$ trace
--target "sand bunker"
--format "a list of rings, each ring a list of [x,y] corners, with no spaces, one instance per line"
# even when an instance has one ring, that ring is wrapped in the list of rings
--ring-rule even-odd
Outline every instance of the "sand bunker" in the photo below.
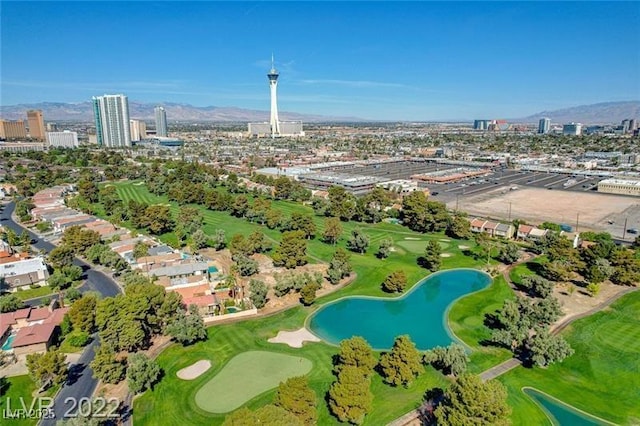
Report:
[[[470,249],[470,246],[464,245],[460,245],[457,247],[461,250],[466,250]]]
[[[452,240],[448,239],[439,239],[439,241],[444,242],[449,242]]]
[[[452,256],[452,254],[450,253],[441,253],[440,256],[444,258],[447,258]]]
[[[420,240],[420,238],[412,237],[406,237],[403,239],[408,240]]]
[[[283,343],[295,348],[301,348],[305,341],[314,342],[320,342],[321,340],[303,327],[304,328],[294,331],[279,331],[275,337],[268,339],[268,342],[273,343]]]
[[[198,377],[208,370],[211,366],[211,362],[208,360],[200,360],[189,366],[178,371],[177,374],[178,378],[185,380],[192,380]]]

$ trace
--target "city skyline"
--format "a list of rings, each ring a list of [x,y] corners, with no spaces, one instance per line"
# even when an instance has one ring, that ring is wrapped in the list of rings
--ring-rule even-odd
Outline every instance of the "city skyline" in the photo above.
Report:
[[[281,110],[301,113],[381,119],[431,120],[476,117],[514,117],[575,105],[640,98],[640,60],[635,52],[640,10],[635,3],[454,3],[358,3],[177,3],[167,2],[108,3],[3,2],[2,24],[3,55],[0,105],[48,101],[83,102],[100,93],[125,93],[132,99],[144,102],[172,102],[269,110],[269,93],[263,81],[274,52],[282,86],[278,96]],[[106,34],[91,31],[93,26],[109,23],[113,29]],[[53,54],[44,68],[37,48]],[[600,60],[599,56],[616,58],[612,61]],[[127,49],[113,49],[126,43]]]

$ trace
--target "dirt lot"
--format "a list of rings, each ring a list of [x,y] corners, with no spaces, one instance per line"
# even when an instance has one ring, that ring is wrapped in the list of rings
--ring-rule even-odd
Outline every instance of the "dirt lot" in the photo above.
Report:
[[[575,227],[579,214],[579,230],[591,229],[598,230],[606,230],[617,236],[622,233],[625,219],[627,219],[627,228],[636,227],[640,222],[640,198],[591,193],[584,193],[556,190],[550,190],[534,188],[523,188],[511,191],[504,187],[500,187],[493,191],[459,199],[459,208],[469,214],[506,220],[511,219],[519,218],[535,223],[546,221],[568,224]],[[449,203],[448,207],[455,208],[455,202]],[[610,220],[615,223],[609,225]]]

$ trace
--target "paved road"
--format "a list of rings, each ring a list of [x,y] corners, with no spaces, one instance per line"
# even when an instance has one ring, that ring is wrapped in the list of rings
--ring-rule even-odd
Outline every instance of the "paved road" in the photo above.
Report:
[[[77,404],[84,398],[91,398],[98,382],[94,377],[89,364],[93,359],[95,354],[94,349],[100,345],[97,335],[93,335],[94,340],[90,343],[82,354],[78,362],[70,367],[70,373],[67,382],[59,392],[54,402],[55,419],[42,420],[39,424],[44,426],[55,425],[57,420],[62,420],[67,413],[71,417],[77,415],[78,409]],[[76,258],[73,264],[81,267],[84,271],[83,276],[85,283],[78,289],[82,292],[89,291],[96,291],[104,297],[111,297],[121,293],[120,287],[109,277],[103,273],[92,269],[91,265]],[[16,205],[12,202],[5,205],[0,214],[0,225],[13,229],[16,233],[21,234],[25,229],[13,221],[11,216]],[[27,230],[32,238],[34,247],[44,252],[50,252],[56,246],[46,241],[39,240],[37,235]],[[30,305],[35,305],[43,298],[37,298],[26,302]],[[52,298],[58,296],[53,294]]]

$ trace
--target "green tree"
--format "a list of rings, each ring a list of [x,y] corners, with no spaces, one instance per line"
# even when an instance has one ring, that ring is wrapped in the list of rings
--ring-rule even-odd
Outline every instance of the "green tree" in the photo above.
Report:
[[[304,233],[305,238],[312,239],[315,235],[316,231],[316,227],[312,217],[309,215],[298,212],[293,212],[290,219],[287,224],[287,230],[292,230],[294,231],[298,230]]]
[[[528,340],[528,345],[531,355],[531,361],[539,366],[547,366],[556,362],[560,362],[574,353],[574,351],[563,337],[558,335],[551,335],[547,330],[541,330]]]
[[[467,365],[469,359],[463,345],[453,343],[447,347],[442,347],[438,346],[428,351],[424,355],[424,362],[430,364],[435,368],[441,370],[446,374],[451,374],[455,376],[458,376],[466,371]]]
[[[433,240],[431,240],[427,243],[424,256],[419,259],[419,262],[422,266],[431,271],[434,272],[440,269],[441,265],[441,248],[438,242]]]
[[[265,214],[266,226],[270,229],[276,229],[282,225],[282,211],[274,209],[268,209]]]
[[[545,298],[551,295],[553,291],[554,287],[554,283],[540,276],[536,275],[530,275],[522,278],[521,286],[527,289],[530,295]]]
[[[327,270],[328,279],[332,284],[336,284],[343,278],[350,275],[352,268],[350,261],[350,256],[348,252],[342,248],[338,248],[334,254],[330,262],[329,266]]]
[[[507,393],[505,387],[499,382],[495,380],[484,382],[477,376],[466,374],[461,376],[445,391],[443,400],[434,413],[438,424],[456,426],[479,425],[498,425],[502,426],[510,424],[509,417],[512,411],[507,403]]]
[[[61,385],[66,381],[68,374],[68,368],[66,362],[66,356],[62,353],[54,349],[44,353],[36,353],[27,355],[26,360],[26,365],[32,379],[40,386],[44,386],[49,384],[54,385]]]
[[[519,247],[516,243],[508,242],[502,246],[499,253],[498,258],[501,262],[509,265],[515,263],[519,258]]]
[[[92,203],[98,202],[99,190],[97,185],[94,181],[85,178],[81,178],[78,182],[77,187],[79,195]]]
[[[324,229],[322,237],[323,241],[330,244],[335,245],[339,239],[343,231],[343,229],[339,219],[334,217],[326,218],[324,225]]]
[[[300,291],[300,300],[302,304],[306,306],[310,306],[315,301],[316,297],[316,291],[318,290],[318,286],[314,283],[311,282],[304,285]]]
[[[174,228],[174,223],[169,206],[163,205],[152,205],[146,208],[145,213],[148,223],[147,228],[152,234],[159,235],[169,232]]]
[[[370,390],[371,379],[364,376],[359,368],[352,366],[346,366],[339,372],[337,380],[331,386],[328,394],[329,410],[341,421],[356,424],[361,424],[372,405],[373,396]]]
[[[244,217],[246,214],[249,208],[248,198],[244,195],[238,195],[235,199],[231,208],[231,212],[233,216],[240,217]]]
[[[259,309],[265,306],[267,302],[267,297],[268,289],[266,285],[263,281],[252,279],[249,284],[249,289],[251,293],[250,298],[251,301],[256,308]]]
[[[418,351],[408,335],[404,335],[396,338],[391,351],[383,354],[380,359],[380,367],[384,381],[395,386],[403,385],[408,387],[414,378],[418,377],[424,370],[422,363],[422,359]]]
[[[365,233],[358,229],[354,229],[350,237],[347,242],[347,247],[349,250],[363,254],[368,247],[370,242],[369,238]]]
[[[383,259],[387,258],[390,254],[392,245],[393,245],[393,240],[389,239],[383,239],[381,241],[377,252],[376,255],[379,259]]]
[[[466,239],[471,236],[470,223],[464,216],[456,214],[457,215],[452,216],[448,222],[446,230],[446,233],[449,237],[459,239]]]
[[[61,245],[51,250],[48,255],[48,261],[55,269],[59,269],[63,266],[71,265],[74,259],[74,251],[69,246]]]
[[[157,363],[142,353],[135,353],[129,356],[126,374],[128,383],[129,391],[135,394],[143,392],[148,389],[152,389],[154,385],[159,379],[161,374],[161,370]]]
[[[166,329],[167,334],[173,337],[178,342],[185,346],[192,344],[200,340],[206,340],[207,334],[203,319],[196,305],[190,305],[188,314],[182,310],[178,313],[176,318],[169,323]]]
[[[95,349],[95,355],[93,360],[90,364],[94,377],[108,384],[117,384],[125,378],[126,366],[124,362],[116,358],[116,354],[113,349],[108,345],[103,344],[96,348]]]
[[[133,252],[133,256],[136,260],[142,258],[140,257],[144,257],[148,256],[149,250],[149,246],[143,242],[141,241],[137,241],[134,247]]]
[[[283,233],[281,243],[272,256],[273,261],[275,266],[284,266],[289,269],[295,268],[297,266],[301,266],[307,263],[306,254],[306,243],[303,231],[288,231]]]
[[[22,308],[24,304],[21,299],[11,292],[10,294],[2,295],[0,297],[0,313],[12,312]]]
[[[283,408],[298,418],[304,425],[315,425],[317,421],[316,394],[309,386],[306,377],[302,376],[288,379],[288,380],[279,384],[274,400],[274,404],[279,407]]]
[[[328,190],[328,196],[329,206],[326,212],[331,216],[337,217],[344,221],[350,220],[353,216],[356,209],[356,201],[355,197],[347,192],[345,188],[337,186],[331,186]]]
[[[254,230],[247,238],[247,243],[251,248],[251,253],[263,253],[271,249],[271,244],[263,233],[258,230]]]
[[[217,229],[214,235],[213,242],[213,248],[217,250],[221,250],[225,248],[226,244],[225,237],[225,231],[222,229]]]
[[[73,326],[74,330],[78,330],[86,332],[90,334],[95,330],[95,319],[97,303],[97,298],[94,294],[88,293],[72,304],[68,312],[69,317]]]
[[[196,251],[203,248],[207,247],[208,243],[208,238],[206,234],[201,229],[197,229],[191,236],[191,246],[193,251]]]
[[[355,336],[351,338],[340,341],[340,351],[337,356],[334,363],[334,373],[339,374],[344,367],[356,367],[364,377],[368,378],[372,376],[377,362],[372,349],[365,339],[359,336]]]
[[[387,276],[382,285],[383,290],[387,292],[403,292],[407,284],[407,278],[405,272],[402,270],[397,270]]]
[[[284,425],[291,426],[301,426],[304,424],[296,416],[283,408],[270,404],[262,407],[253,412],[247,408],[241,408],[226,416],[223,426],[253,426],[257,425],[266,426],[280,426]]]
[[[96,244],[100,243],[100,234],[96,231],[85,229],[80,226],[72,226],[67,228],[63,234],[61,240],[61,246],[65,246],[71,249],[74,254],[82,254],[90,247]]]
[[[255,274],[259,272],[258,262],[247,256],[243,255],[235,255],[235,260],[238,272],[242,276],[250,276]]]

